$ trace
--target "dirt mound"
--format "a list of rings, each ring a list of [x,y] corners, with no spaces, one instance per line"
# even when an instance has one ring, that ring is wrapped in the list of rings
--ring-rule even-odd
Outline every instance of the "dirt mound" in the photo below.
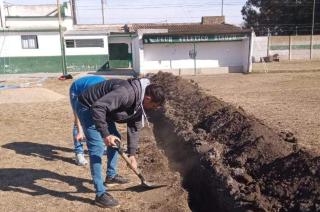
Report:
[[[240,108],[236,108],[211,96],[205,95],[195,82],[187,81],[167,73],[160,73],[152,77],[153,81],[163,85],[168,99],[164,112],[160,116],[154,117],[155,134],[161,141],[161,145],[165,147],[168,157],[173,159],[178,165],[174,165],[184,176],[184,185],[189,191],[191,208],[195,211],[209,211],[213,209],[221,211],[298,211],[313,211],[320,210],[320,177],[318,169],[320,158],[298,149],[293,135],[288,139],[283,134],[279,134],[253,117],[249,116]],[[191,158],[183,161],[180,157]]]

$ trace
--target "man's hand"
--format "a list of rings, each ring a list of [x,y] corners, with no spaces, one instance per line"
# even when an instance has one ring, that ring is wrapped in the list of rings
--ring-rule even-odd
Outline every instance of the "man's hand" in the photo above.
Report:
[[[137,170],[138,166],[135,156],[130,156],[128,157],[131,164],[134,169]]]
[[[85,139],[85,135],[81,132],[79,132],[76,136],[76,140],[79,141],[81,141]]]
[[[116,142],[116,140],[120,141],[120,140],[117,136],[111,135],[110,135],[104,138],[104,140],[105,144],[110,147],[117,147],[115,140]]]

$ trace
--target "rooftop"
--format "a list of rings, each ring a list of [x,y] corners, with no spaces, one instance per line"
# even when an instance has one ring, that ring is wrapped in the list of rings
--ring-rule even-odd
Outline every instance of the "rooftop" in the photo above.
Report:
[[[242,33],[251,32],[251,30],[241,28],[233,25],[227,24],[134,24],[133,23],[132,28],[133,31],[137,31],[143,29],[167,29],[167,34],[215,34],[234,33]]]

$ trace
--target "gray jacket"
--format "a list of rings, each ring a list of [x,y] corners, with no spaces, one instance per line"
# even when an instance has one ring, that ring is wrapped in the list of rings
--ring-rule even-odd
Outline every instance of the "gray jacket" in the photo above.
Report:
[[[142,126],[141,123],[143,111],[142,104],[142,87],[139,79],[131,79],[127,80],[115,79],[110,79],[95,85],[84,91],[78,98],[79,102],[91,109],[92,114],[92,118],[95,124],[96,128],[100,133],[103,139],[110,134],[108,130],[108,121],[111,121],[119,123],[127,123],[128,151],[130,155],[134,155],[138,146],[139,132]]]

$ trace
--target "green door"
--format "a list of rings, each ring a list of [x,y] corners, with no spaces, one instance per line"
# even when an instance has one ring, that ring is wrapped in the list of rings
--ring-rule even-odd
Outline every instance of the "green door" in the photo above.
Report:
[[[109,44],[109,62],[110,68],[128,68],[129,66],[129,61],[131,61],[131,54],[128,53],[128,44],[124,43],[113,43]]]

